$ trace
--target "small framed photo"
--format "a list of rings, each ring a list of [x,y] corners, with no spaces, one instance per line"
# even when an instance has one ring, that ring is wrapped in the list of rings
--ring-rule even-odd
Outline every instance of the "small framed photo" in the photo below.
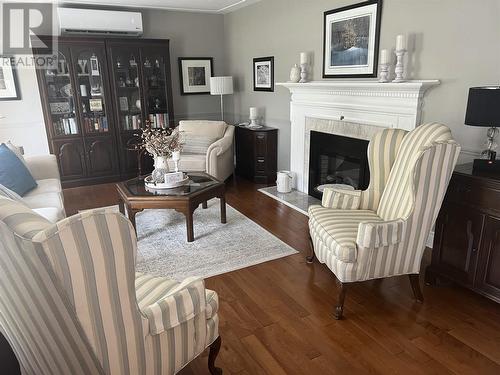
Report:
[[[253,73],[254,91],[263,91],[274,92],[274,57],[263,57],[259,58],[253,58]]]
[[[184,57],[178,58],[179,64],[180,81],[181,95],[191,95],[210,94],[210,79],[213,75],[213,58],[211,57],[188,58]]]
[[[0,101],[15,100],[20,100],[21,98],[18,85],[17,74],[16,68],[14,62],[14,58],[10,56],[0,56]]]
[[[89,99],[89,105],[90,111],[95,112],[102,112],[103,110],[103,108],[102,99]]]
[[[360,78],[377,77],[378,54],[380,34],[380,23],[382,4],[382,0],[371,0],[365,2],[331,10],[324,13],[323,78]]]

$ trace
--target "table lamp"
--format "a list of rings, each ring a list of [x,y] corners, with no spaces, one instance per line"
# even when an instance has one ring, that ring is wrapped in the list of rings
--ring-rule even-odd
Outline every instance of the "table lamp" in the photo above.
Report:
[[[223,95],[233,94],[233,77],[229,76],[223,76],[219,77],[210,77],[210,91],[211,95],[220,95],[221,105],[221,117],[223,122],[224,118]]]
[[[500,169],[500,163],[496,161],[496,150],[497,146],[496,138],[499,132],[497,126],[500,126],[500,86],[486,86],[482,87],[473,87],[469,89],[468,101],[465,120],[465,124],[471,126],[488,127],[487,134],[487,139],[485,143],[486,149],[481,152],[481,159],[474,160],[474,169],[478,168],[491,170],[496,169]]]

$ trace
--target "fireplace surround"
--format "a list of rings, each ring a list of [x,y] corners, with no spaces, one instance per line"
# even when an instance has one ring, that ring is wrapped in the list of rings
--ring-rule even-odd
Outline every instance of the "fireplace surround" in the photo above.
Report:
[[[432,87],[439,84],[438,80],[409,81],[402,83],[380,83],[376,81],[350,80],[341,80],[329,81],[325,80],[305,83],[278,83],[277,87],[284,87],[291,92],[290,109],[291,135],[291,147],[290,170],[296,174],[296,189],[301,192],[309,194],[309,183],[310,131],[316,131],[362,139],[369,141],[376,132],[386,128],[400,128],[410,131],[420,124],[424,94]]]

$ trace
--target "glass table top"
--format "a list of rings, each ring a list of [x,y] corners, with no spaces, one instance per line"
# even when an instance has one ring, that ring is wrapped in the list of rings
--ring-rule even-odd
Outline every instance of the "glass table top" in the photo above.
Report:
[[[136,196],[148,197],[157,196],[189,196],[189,195],[203,190],[209,187],[220,184],[220,182],[207,174],[194,172],[192,173],[187,173],[190,179],[186,185],[179,187],[170,189],[154,190],[146,187],[142,178],[136,178],[123,183],[125,187],[131,195]]]

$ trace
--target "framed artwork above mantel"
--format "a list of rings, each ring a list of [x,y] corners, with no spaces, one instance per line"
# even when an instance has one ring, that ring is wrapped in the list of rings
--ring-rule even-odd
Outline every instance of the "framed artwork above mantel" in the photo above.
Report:
[[[368,78],[377,76],[378,54],[379,46],[382,0],[372,0],[324,12],[323,66],[323,78]]]

